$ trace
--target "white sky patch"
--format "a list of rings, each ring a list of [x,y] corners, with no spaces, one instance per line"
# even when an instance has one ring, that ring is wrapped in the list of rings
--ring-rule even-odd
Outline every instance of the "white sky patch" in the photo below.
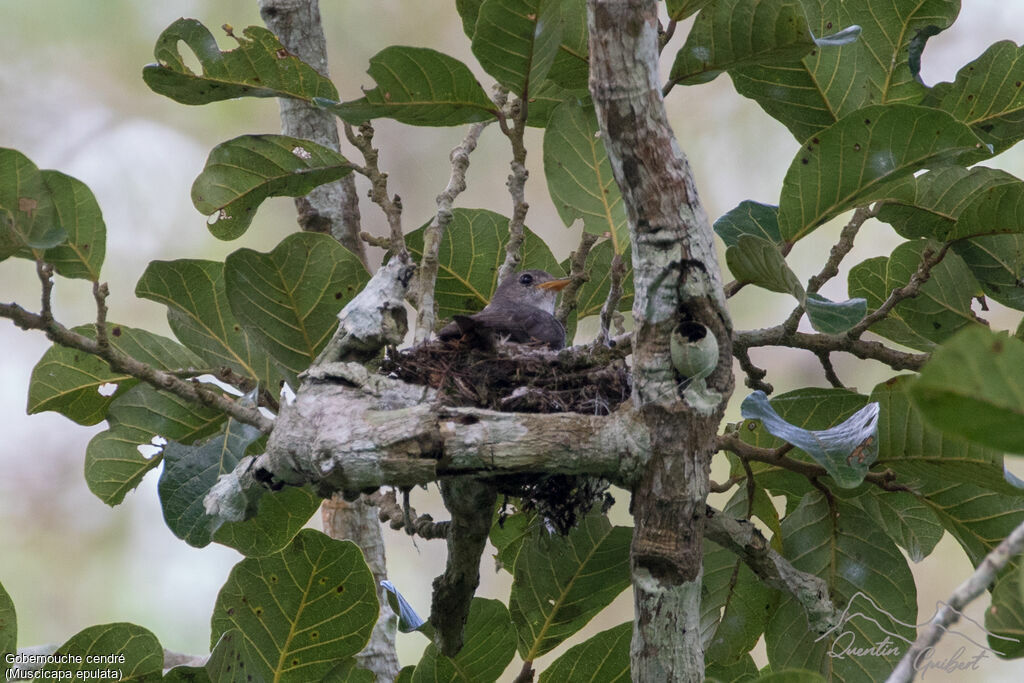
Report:
[[[108,382],[101,385],[97,388],[97,392],[102,396],[107,397],[112,396],[116,392],[119,385],[116,383],[112,383]]]

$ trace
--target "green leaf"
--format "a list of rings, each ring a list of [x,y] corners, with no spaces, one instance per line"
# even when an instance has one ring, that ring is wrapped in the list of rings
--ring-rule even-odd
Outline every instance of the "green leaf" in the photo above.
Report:
[[[630,682],[630,646],[632,634],[632,622],[630,621],[598,633],[582,643],[572,647],[552,663],[539,677],[539,683],[560,683],[565,681],[603,683]]]
[[[946,241],[999,232],[1021,232],[1024,227],[1024,209],[1021,205],[1021,198],[1024,193],[1024,183],[1004,171],[983,167],[968,169],[950,164],[916,176],[909,176],[887,188],[886,201],[878,213],[878,219],[888,223],[901,235],[909,239],[923,237]]]
[[[15,653],[17,649],[17,623],[15,607],[11,597],[0,583],[0,674],[6,674],[9,668],[6,656]]]
[[[27,249],[48,249],[56,246],[67,240],[68,234],[60,223],[51,192],[45,181],[44,175],[26,156],[15,150],[0,148],[0,261]]]
[[[780,244],[782,240],[779,230],[778,219],[778,207],[773,205],[767,205],[750,200],[746,200],[714,222],[713,229],[728,247],[735,245],[742,235],[751,235],[763,238],[774,244]]]
[[[82,425],[95,425],[106,417],[108,407],[114,400],[139,381],[127,374],[113,372],[107,363],[96,356],[55,344],[42,357],[33,369],[29,389],[27,412],[31,414],[52,410]],[[160,369],[170,371],[201,367],[200,359],[175,341],[144,330],[108,323],[108,338],[112,347],[133,358]],[[95,325],[90,324],[72,328],[74,332],[95,340]],[[100,389],[108,385],[117,385],[110,391]]]
[[[769,114],[784,124],[802,142],[858,109],[872,104],[919,103],[926,90],[918,78],[920,55],[927,39],[951,25],[959,10],[959,3],[948,0],[923,0],[919,2],[894,2],[890,0],[861,0],[857,2],[803,2],[808,24],[815,36],[826,36],[842,26],[861,26],[860,40],[848,45],[815,49],[807,56],[780,64],[763,64],[734,69],[729,72],[739,93],[755,100]]]
[[[265,387],[276,391],[280,378],[280,373],[273,360],[252,336],[243,329],[231,313],[225,287],[223,263],[203,260],[182,259],[174,261],[152,261],[147,267],[136,287],[136,295],[166,305],[168,309],[168,322],[176,337],[187,347],[213,367],[227,367],[245,377],[259,381]]]
[[[997,154],[1011,147],[1024,137],[1024,46],[1018,46],[1010,41],[999,41],[989,46],[983,54],[960,69],[954,81],[935,84],[922,103],[950,112],[958,120],[970,126],[982,140],[991,145]]]
[[[497,680],[515,655],[515,630],[507,608],[498,600],[473,598],[465,628],[465,644],[453,660],[440,654],[433,642],[427,646],[411,677],[413,683],[455,682],[460,683],[489,683]]]
[[[967,240],[955,242],[952,247],[954,252],[962,259],[980,285],[986,296],[1010,308],[1024,312],[1024,234],[1004,234],[974,237]]]
[[[679,21],[695,13],[707,5],[711,4],[712,0],[666,0],[666,3],[670,19]]]
[[[577,219],[582,218],[585,231],[597,234],[609,233],[615,253],[624,253],[629,245],[629,230],[624,204],[602,141],[596,115],[592,107],[584,107],[576,103],[565,102],[552,113],[544,134],[544,164],[549,192],[563,222],[569,227]]]
[[[431,49],[400,46],[391,46],[383,50],[370,59],[369,74],[377,84],[376,88],[365,92],[364,98],[343,103],[317,101],[348,123],[358,124],[374,118],[385,117],[410,125],[449,126],[495,119],[497,109],[468,68],[460,61]]]
[[[806,430],[784,420],[774,409],[763,392],[759,390],[750,395],[742,402],[741,411],[744,418],[759,420],[769,433],[805,451],[819,464],[824,467],[840,488],[854,488],[862,482],[869,468],[877,457],[878,445],[877,431],[878,403],[870,403],[842,423],[826,430]]]
[[[247,229],[258,207],[267,197],[280,196],[299,197],[307,194],[318,186],[337,180],[351,172],[352,166],[341,154],[310,141],[279,135],[243,135],[218,145],[211,151],[203,170],[193,183],[191,193],[193,204],[203,214],[213,218],[207,223],[211,233],[220,240],[238,239]]]
[[[1020,637],[1024,629],[1024,601],[1021,596],[1021,567],[1016,567],[1004,572],[992,589],[991,607],[985,611],[985,629],[989,632],[988,645],[1007,659],[1020,658],[1024,653],[1024,640]]]
[[[350,658],[339,663],[322,679],[322,683],[375,683],[376,677],[374,673],[366,669],[358,667],[357,662],[354,658]]]
[[[298,386],[297,375],[309,366],[329,340],[337,324],[337,313],[368,283],[369,275],[359,259],[329,235],[308,232],[290,234],[270,252],[266,254],[243,248],[227,256],[224,273],[227,297],[233,313],[249,335],[258,340],[284,371],[291,386]]]
[[[932,425],[941,430],[989,447],[1015,453],[1024,453],[1024,342],[1005,334],[995,333],[981,326],[969,326],[936,350],[910,391],[917,406]]]
[[[561,42],[553,63],[547,77],[563,88],[586,95],[588,90],[589,72],[589,36],[587,20],[586,0],[548,0],[548,4],[555,4],[561,13],[557,18],[560,25],[561,35]],[[531,85],[530,92],[531,102],[535,94],[534,89]]]
[[[929,506],[911,493],[899,491],[883,491],[872,486],[865,494],[857,498],[853,501],[870,516],[874,523],[881,527],[892,541],[904,549],[913,562],[919,562],[930,554],[944,534],[944,530],[938,518]]]
[[[726,260],[730,271],[737,280],[751,283],[771,291],[791,294],[800,301],[804,298],[804,289],[797,277],[788,266],[778,247],[774,244],[760,237],[748,234],[738,236],[736,244],[729,246],[726,252]]]
[[[928,422],[911,398],[909,391],[917,376],[903,375],[876,386],[870,398],[880,403],[878,470],[890,469],[897,474],[897,481],[910,487],[916,495],[931,491],[944,491],[951,481],[1013,497],[1020,496],[1022,492],[1004,478],[1003,452],[990,449],[939,429]]]
[[[903,301],[896,305],[895,312],[918,335],[935,342],[942,342],[964,327],[978,324],[971,310],[972,297],[977,293],[977,286],[969,270],[960,257],[953,253],[947,253],[941,262],[931,269],[929,279],[921,287],[917,296]],[[921,262],[925,250],[936,250],[940,248],[938,244],[925,240],[918,240],[900,245],[893,252],[887,263],[886,288],[891,291],[908,283]]]
[[[253,650],[240,631],[232,628],[221,635],[216,645],[212,648],[210,656],[204,668],[213,683],[241,683],[250,681],[262,682],[266,680],[262,676],[257,674],[259,655]]]
[[[177,19],[161,33],[153,50],[158,63],[143,67],[143,79],[153,91],[183,104],[196,105],[241,97],[287,97],[310,101],[315,97],[337,99],[337,92],[330,80],[322,76],[311,67],[286,50],[272,32],[263,27],[251,26],[244,29],[241,37],[229,33],[238,43],[238,49],[221,52],[211,32],[196,19]],[[203,73],[197,75],[186,65],[179,50],[180,43],[185,43],[199,61]]]
[[[726,70],[753,65],[793,62],[810,53],[818,43],[810,31],[801,2],[794,0],[720,0],[697,17],[684,45],[677,54],[669,76],[670,82],[691,85],[709,82]],[[854,41],[859,34],[859,27],[853,27],[842,35],[822,41],[829,46],[838,46]]]
[[[247,557],[259,557],[276,553],[286,546],[307,523],[320,506],[322,499],[304,487],[286,487],[279,491],[264,492],[259,498],[256,516],[239,522],[225,522],[213,534],[213,541],[235,549]]]
[[[319,680],[339,661],[353,656],[363,648],[377,619],[379,609],[372,576],[358,547],[352,542],[334,540],[317,531],[306,529],[300,532],[284,550],[266,557],[244,559],[233,568],[217,599],[211,623],[211,646],[227,631],[236,629],[250,651],[257,654],[254,673],[268,679],[285,682]]]
[[[803,606],[789,594],[784,595],[778,608],[772,611],[765,636],[771,670],[794,668],[819,671],[830,681],[881,681],[893,670],[904,648],[900,645],[914,641],[917,612],[916,586],[906,561],[896,547],[875,523],[856,507],[836,499],[831,506],[818,491],[804,497],[799,506],[783,520],[783,554],[799,570],[812,573],[829,581],[830,597],[845,618],[826,635],[809,631]],[[892,647],[864,656],[829,657],[828,652],[848,652],[850,648],[871,648],[887,637]]]
[[[767,673],[756,678],[756,683],[826,683],[827,679],[823,677],[820,673],[812,672],[805,669],[787,669],[782,671]]]
[[[159,481],[159,493],[165,521],[174,534],[194,547],[203,547],[209,544],[214,530],[214,518],[206,513],[203,500],[220,475],[230,472],[244,456],[248,447],[261,436],[261,432],[253,426],[239,423],[229,418],[220,433],[201,443],[186,445],[171,441],[163,450],[164,468]]]
[[[781,235],[788,243],[800,239],[828,220],[856,206],[885,196],[885,185],[931,164],[965,153],[978,151],[983,144],[968,128],[943,112],[904,104],[870,106],[854,112],[807,141],[792,163],[785,178],[780,199],[779,222]]]
[[[138,385],[127,391],[110,406],[107,417],[110,428],[96,435],[87,446],[85,462],[85,477],[90,490],[108,505],[118,505],[127,493],[136,487],[146,473],[158,465],[161,458],[143,456],[137,447],[152,445],[155,437],[187,443],[214,433],[226,417],[220,411],[192,403],[171,394],[158,392],[148,385]]]
[[[558,51],[561,40],[560,10],[558,0],[484,0],[480,7],[472,42],[472,52],[484,69],[511,92],[521,96],[527,94],[528,84],[539,84],[546,78]]]
[[[848,276],[848,291],[851,296],[865,297],[869,312],[878,309],[888,297],[891,291],[888,287],[887,275],[889,259],[885,257],[873,257],[862,262],[851,269]],[[869,328],[872,332],[903,345],[917,350],[928,351],[935,347],[935,342],[913,329],[901,318],[898,310],[892,310],[887,317],[875,323]]]
[[[165,674],[162,680],[163,683],[211,683],[211,679],[205,667],[181,665],[170,669]]]
[[[576,91],[567,90],[550,80],[546,80],[537,86],[531,89],[528,99],[528,116],[526,124],[531,127],[546,128],[553,112],[564,102],[572,102],[592,107],[592,103],[588,96],[582,96]]]
[[[55,655],[73,655],[71,661],[47,664],[42,671],[41,678],[56,680],[58,672],[68,678],[93,679],[114,668],[121,671],[120,681],[159,681],[162,677],[163,649],[155,635],[143,627],[128,623],[113,623],[88,627],[73,636],[56,650]],[[119,662],[113,666],[108,663],[89,661],[95,658],[124,656],[124,663]]]
[[[712,662],[706,664],[705,673],[705,682],[710,683],[750,683],[758,678],[758,668],[751,656],[747,654],[734,664],[723,665]]]
[[[472,314],[482,309],[490,299],[497,285],[497,272],[505,257],[504,249],[508,239],[508,218],[489,210],[456,208],[440,244],[439,269],[435,292],[439,321],[457,314]],[[522,252],[521,269],[542,269],[556,275],[562,275],[560,266],[543,240],[527,228],[523,228],[525,234]],[[417,258],[422,258],[424,225],[406,236],[407,249]]]
[[[510,613],[519,633],[519,653],[524,660],[533,660],[545,654],[583,627],[591,618],[615,599],[629,584],[629,547],[633,531],[626,527],[614,527],[601,513],[591,513],[567,537],[550,536],[538,530],[525,540],[515,560],[515,571],[509,604]]]
[[[812,326],[816,331],[826,334],[841,334],[850,329],[860,321],[867,314],[867,303],[865,298],[855,298],[840,302],[833,302],[816,293],[808,293],[803,301],[805,311]]]
[[[475,32],[475,28],[477,20],[483,0],[455,0],[456,9],[462,21],[464,32],[468,38],[472,39]]]
[[[98,281],[105,254],[106,229],[99,206],[92,192],[83,182],[57,171],[42,170],[41,175],[51,195],[54,207],[56,221],[67,233],[67,241],[45,250],[44,260],[53,265],[57,273],[65,277]]]

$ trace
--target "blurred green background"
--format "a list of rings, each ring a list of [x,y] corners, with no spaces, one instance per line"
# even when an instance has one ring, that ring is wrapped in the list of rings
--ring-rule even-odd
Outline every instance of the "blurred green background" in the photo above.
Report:
[[[260,21],[255,0],[135,2],[110,0],[104,2],[0,0],[0,146],[18,148],[42,168],[58,169],[87,182],[99,200],[109,232],[104,276],[110,285],[110,319],[168,334],[163,307],[134,298],[134,285],[149,259],[220,258],[242,246],[266,251],[296,227],[291,199],[265,203],[244,239],[231,244],[213,240],[189,199],[189,188],[214,144],[243,133],[278,132],[277,101],[251,99],[190,108],[150,93],[139,75],[161,30],[180,16],[195,17],[213,30],[224,50],[234,46],[218,27],[229,22],[237,30]],[[44,337],[0,322],[0,410],[5,430],[0,445],[0,580],[17,604],[19,646],[61,642],[88,625],[129,620],[153,630],[167,649],[196,653],[209,651],[209,617],[218,590],[239,555],[218,545],[198,551],[177,540],[162,522],[154,472],[118,508],[108,508],[87,490],[82,474],[85,445],[103,426],[82,428],[55,414],[24,415],[30,369],[49,346]],[[709,85],[674,89],[668,102],[675,131],[693,166],[708,215],[713,220],[745,198],[776,204],[783,176],[799,144],[752,102],[736,95],[725,75]],[[390,43],[434,47],[466,61],[487,88],[491,81],[474,63],[452,0],[343,0],[322,4],[332,77],[344,99],[358,97],[360,86],[373,85],[365,72],[369,57]],[[465,135],[462,129],[418,129],[380,121],[376,141],[393,190],[403,198],[407,231],[424,223],[434,212],[434,198],[446,183],[448,152]],[[921,71],[926,84],[952,79],[957,69],[997,39],[1024,40],[1024,2],[964,0],[960,21],[928,43]],[[429,580],[443,569],[444,546],[387,530],[390,577],[423,615],[429,612]],[[469,188],[457,204],[509,213],[507,144],[494,127],[485,131],[468,173]],[[576,245],[580,227],[565,228],[557,217],[544,184],[540,131],[529,130],[528,225],[547,239],[559,259]],[[965,556],[947,536],[933,555],[915,567],[922,621],[971,570]],[[810,354],[760,350],[753,355],[778,391],[826,383],[816,360]],[[793,307],[789,298],[746,287],[732,302],[735,326],[746,329],[775,323]],[[0,299],[37,307],[38,283],[31,263],[12,259],[0,265]],[[57,280],[54,314],[68,326],[91,321],[91,290],[81,282]],[[802,277],[815,273],[842,225],[834,222],[798,244],[788,261]],[[891,373],[884,366],[836,357],[838,375],[865,393]],[[987,661],[980,672],[931,675],[945,681],[1019,681],[1024,664]],[[899,240],[886,225],[871,223],[846,265],[889,251]],[[584,637],[631,618],[631,599],[626,593],[580,635]],[[485,562],[483,594],[507,599],[508,576],[490,571]],[[989,163],[1024,177],[1024,151],[1018,146]],[[399,639],[402,664],[415,662],[426,641],[416,633]],[[385,233],[384,216],[363,197],[364,230]],[[415,492],[417,510],[444,517],[434,493]],[[1016,326],[1016,316],[995,306],[985,317],[997,325]],[[845,299],[845,271],[822,292],[833,299]],[[614,520],[626,525],[628,497],[619,491]],[[683,25],[666,51],[665,73],[686,32]],[[738,418],[738,403],[747,390],[740,383],[729,418]],[[981,622],[986,604],[976,602],[968,613]]]

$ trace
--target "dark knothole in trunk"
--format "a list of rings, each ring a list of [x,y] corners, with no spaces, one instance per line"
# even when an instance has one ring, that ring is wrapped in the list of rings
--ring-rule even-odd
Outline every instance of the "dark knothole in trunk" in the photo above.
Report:
[[[438,391],[443,402],[452,406],[472,406],[507,412],[553,413],[571,412],[606,416],[630,398],[631,386],[629,368],[616,349],[598,347],[591,350],[573,348],[559,351],[523,344],[500,344],[491,350],[475,349],[456,342],[430,342],[405,350],[389,349],[380,367],[381,372],[410,383],[430,386]],[[517,498],[516,508],[537,513],[559,533],[566,534],[596,503],[606,510],[612,503],[607,482],[593,477],[570,475],[510,475],[494,478],[498,490],[507,497],[504,509],[508,507],[508,498]]]

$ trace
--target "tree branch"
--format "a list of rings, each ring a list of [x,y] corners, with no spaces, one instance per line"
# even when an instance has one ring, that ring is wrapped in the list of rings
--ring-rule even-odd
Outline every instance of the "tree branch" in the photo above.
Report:
[[[448,225],[452,219],[452,206],[456,197],[466,189],[466,172],[470,164],[469,156],[475,150],[478,140],[484,129],[491,121],[472,124],[467,134],[461,143],[453,149],[450,155],[451,173],[446,189],[436,197],[437,212],[433,221],[424,231],[423,239],[424,243],[414,307],[417,311],[414,344],[427,340],[433,331],[435,320],[435,309],[434,292],[439,265],[438,256],[441,240]]]
[[[295,199],[299,223],[303,230],[330,234],[360,259],[364,265],[368,265],[367,256],[360,234],[360,212],[354,177],[350,174],[338,181],[319,186],[308,195]],[[311,66],[324,77],[329,77],[325,38],[317,0],[260,0],[260,13],[268,28],[276,35],[287,50]],[[340,151],[336,118],[329,112],[298,99],[278,98],[283,135],[311,140],[334,151]]]
[[[928,656],[933,648],[947,631],[949,627],[959,620],[963,608],[979,596],[994,583],[1000,571],[1005,568],[1012,559],[1024,550],[1024,524],[1021,524],[991,552],[981,562],[973,574],[957,587],[946,603],[942,605],[927,625],[919,631],[918,637],[905,654],[887,680],[887,683],[904,683],[912,681],[922,658]]]
[[[357,171],[369,179],[371,183],[370,198],[384,213],[389,226],[388,251],[404,263],[411,263],[405,244],[401,218],[403,207],[399,195],[389,196],[388,183],[388,175],[379,169],[379,151],[372,146],[374,130],[370,122],[360,124],[358,133],[353,130],[350,124],[344,122],[343,126],[347,140],[359,150],[363,157],[365,166],[356,168]]]
[[[527,152],[524,142],[525,124],[528,106],[526,100],[513,98],[510,105],[511,117],[499,116],[499,124],[502,131],[510,141],[513,155],[511,163],[511,173],[507,180],[507,186],[514,206],[509,224],[509,238],[506,244],[506,254],[498,274],[498,283],[502,282],[518,267],[520,260],[520,252],[524,237],[524,225],[529,206],[525,199],[525,185],[529,175],[525,165]],[[513,125],[507,125],[510,119]]]
[[[743,354],[750,348],[766,346],[788,347],[808,350],[814,353],[825,352],[845,352],[859,358],[879,361],[896,370],[919,370],[930,355],[904,352],[893,349],[879,342],[852,338],[846,335],[832,335],[799,332],[787,333],[781,324],[773,327],[756,330],[738,331],[734,333],[734,354],[743,363]]]
[[[583,284],[589,280],[589,276],[585,271],[586,260],[592,248],[600,236],[592,233],[582,232],[578,248],[570,254],[570,271],[568,275],[570,282],[563,290],[556,310],[555,315],[559,322],[565,325],[569,315],[578,305],[578,293]]]

